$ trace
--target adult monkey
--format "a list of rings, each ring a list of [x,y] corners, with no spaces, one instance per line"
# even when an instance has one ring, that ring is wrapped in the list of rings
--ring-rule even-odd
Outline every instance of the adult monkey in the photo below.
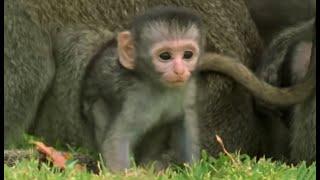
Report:
[[[278,93],[278,89],[260,80],[246,67],[239,61],[236,58],[210,53],[205,54],[198,67],[199,70],[215,70],[230,76],[244,86],[258,98],[262,98],[264,101],[277,106],[284,106],[293,105],[290,120],[292,122],[290,136],[290,153],[289,157],[291,162],[297,163],[300,161],[305,160],[309,164],[315,161],[316,155],[316,73],[316,43],[315,24],[313,20],[311,24],[304,25],[314,30],[314,37],[312,51],[309,60],[308,66],[302,68],[304,72],[302,76],[297,75],[298,78],[292,77],[291,80],[294,84],[290,87],[282,88],[282,95]],[[279,54],[286,49],[277,47],[281,44],[287,48],[289,47],[285,45],[290,45],[292,41],[286,41],[288,33],[293,31],[288,31],[281,35],[269,49],[273,49],[273,52],[278,51]],[[294,65],[296,63],[300,64],[294,59],[292,59],[292,64],[291,68],[294,75],[296,73],[301,74],[301,72],[295,72]]]
[[[246,3],[252,16],[252,17],[256,24],[260,34],[265,42],[269,46],[277,46],[278,41],[274,39],[281,39],[285,38],[292,43],[286,45],[282,51],[278,53],[270,52],[273,48],[269,48],[269,52],[265,52],[265,57],[262,57],[262,61],[257,62],[257,75],[264,80],[274,85],[283,86],[287,86],[291,84],[291,76],[303,76],[303,70],[294,74],[290,73],[291,69],[288,67],[293,59],[299,59],[300,64],[294,63],[298,66],[302,67],[308,63],[311,52],[312,45],[313,33],[311,26],[316,13],[316,0],[305,0],[307,1],[291,0],[280,1],[272,0],[264,0],[258,1],[250,0],[246,0]]]
[[[290,86],[301,80],[305,74],[312,49],[313,34],[312,29],[300,24],[310,24],[312,18],[315,17],[316,11],[316,0],[308,0],[304,1],[296,0],[286,0],[282,1],[272,0],[262,0],[258,1],[252,0],[245,0],[250,12],[250,13],[257,26],[259,33],[267,45],[270,43],[277,43],[276,39],[288,38],[286,40],[291,42],[283,51],[275,50],[274,52],[270,52],[271,48],[264,53],[266,55],[256,65],[256,73],[259,78],[268,82],[268,83],[282,87]],[[270,105],[263,105],[259,102],[255,107],[260,118],[266,118],[266,121],[270,121],[270,118],[280,118],[283,123],[269,127],[270,131],[277,126],[285,126],[287,129],[292,128],[292,108],[277,108],[270,109]],[[291,34],[302,30],[302,33],[295,37],[291,37]],[[300,156],[297,152],[293,158],[292,154],[290,159]],[[267,123],[266,126],[271,125]],[[274,45],[270,44],[269,47]],[[281,31],[285,31],[282,34]]]
[[[281,39],[286,35],[288,41],[292,42],[283,51],[276,50],[273,52],[269,51],[278,48],[276,47],[267,49],[268,52],[265,52],[261,62],[257,63],[257,73],[258,77],[274,85],[282,87],[290,86],[301,80],[306,73],[306,70],[309,63],[309,59],[312,49],[313,29],[301,24],[312,24],[311,19],[315,17],[316,11],[316,0],[305,0],[307,1],[291,0],[280,1],[272,0],[264,0],[258,1],[250,0],[246,0],[248,7],[253,19],[257,25],[260,34],[263,38],[266,44],[273,43],[268,46],[270,47],[274,46],[278,41],[273,38]],[[262,105],[258,103],[256,107],[258,113],[265,117],[271,114],[280,114],[282,120],[285,126],[292,129],[293,120],[296,113],[292,113],[292,107],[286,109],[285,108],[268,110],[270,105]],[[290,159],[302,159],[299,153],[295,153],[295,155],[290,154]],[[289,34],[294,34],[298,31],[303,31],[297,36],[293,37]],[[306,151],[300,154],[304,154],[312,149],[307,150],[303,150]],[[297,136],[297,132],[290,135],[293,136]],[[298,147],[292,149],[299,149]],[[312,152],[311,154],[316,154]]]
[[[278,42],[273,39],[282,39],[282,35],[289,40],[286,40],[292,42],[280,53],[266,52],[266,57],[262,58],[261,62],[257,63],[257,75],[264,80],[274,85],[283,86],[291,85],[292,76],[303,76],[303,70],[294,74],[290,73],[291,69],[286,67],[290,66],[292,59],[299,59],[300,64],[294,63],[298,66],[301,65],[301,67],[308,63],[311,52],[313,35],[312,28],[308,27],[311,25],[316,13],[316,0],[308,0],[304,1],[296,0],[287,0],[283,1],[271,0],[263,0],[259,1],[251,0],[246,0],[246,3],[249,9],[250,13],[258,28],[259,32],[266,44],[272,43],[274,44]],[[296,36],[292,36],[292,34],[297,34]],[[271,44],[268,46],[275,46]],[[308,25],[304,25],[302,24],[310,24]],[[284,56],[285,58],[279,57]],[[296,33],[300,31],[301,33]]]
[[[246,3],[259,31],[259,32],[266,44],[268,44],[276,38],[281,39],[281,36],[286,35],[288,39],[293,38],[288,46],[285,50],[278,54],[270,52],[265,52],[270,56],[266,58],[262,58],[261,62],[257,63],[257,73],[259,77],[274,85],[283,86],[290,85],[291,78],[290,75],[295,76],[300,76],[303,74],[302,70],[294,75],[290,74],[290,69],[287,68],[292,59],[299,59],[300,64],[302,66],[308,62],[311,51],[313,34],[311,28],[300,24],[312,24],[311,19],[315,17],[316,11],[316,0],[308,0],[304,1],[296,0],[287,0],[283,1],[269,0],[253,1],[255,0],[246,0]],[[296,34],[297,30],[298,31],[304,32],[292,38],[291,34]],[[281,33],[283,35],[278,35],[283,31],[287,31],[285,33]],[[275,59],[283,59],[283,62],[278,60]],[[278,56],[286,56],[283,58]]]
[[[231,76],[238,82],[248,89],[260,101],[262,98],[267,103],[266,107],[260,107],[267,115],[263,125],[271,138],[266,140],[266,144],[264,152],[267,156],[296,163],[305,159],[310,164],[315,160],[316,154],[315,148],[316,146],[315,139],[316,131],[315,120],[316,116],[315,109],[316,106],[315,101],[316,97],[315,90],[316,83],[315,36],[315,20],[314,18],[286,29],[277,36],[271,43],[264,53],[262,65],[258,67],[258,73],[262,73],[262,80],[266,79],[266,82],[261,81],[256,77],[244,66],[234,59],[214,54],[206,54],[201,63],[199,70],[215,70]],[[296,53],[286,57],[286,54],[294,43],[303,40],[307,35],[313,36],[313,52],[301,57],[301,52]],[[285,64],[286,71],[282,71],[287,75],[287,83],[281,91],[283,92],[279,94],[279,89],[267,83],[272,82],[278,82],[278,76],[271,72],[281,71],[279,65],[285,61],[290,61]],[[282,109],[289,106],[290,111],[288,117],[276,115],[274,115],[274,110],[266,112],[265,108],[271,108]]]
[[[280,33],[276,39],[271,42],[264,55],[260,65],[258,67],[257,72],[258,76],[270,83],[285,87],[301,82],[309,73],[308,68],[316,72],[316,37],[315,18],[287,29]],[[309,164],[315,160],[316,154],[316,90],[314,89],[311,96],[301,103],[284,110],[280,109],[280,111],[283,115],[283,119],[290,130],[290,161],[296,163],[302,160],[306,160]],[[303,44],[299,41],[304,38],[307,33],[313,35],[313,45]],[[316,84],[316,79],[314,78],[313,83]],[[288,55],[284,56],[287,51]],[[294,47],[290,49],[290,45]],[[304,45],[306,47],[301,50]]]

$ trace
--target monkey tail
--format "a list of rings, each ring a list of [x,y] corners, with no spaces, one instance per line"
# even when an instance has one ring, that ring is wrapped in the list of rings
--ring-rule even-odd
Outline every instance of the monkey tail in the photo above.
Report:
[[[301,82],[290,87],[282,88],[276,87],[258,79],[253,72],[244,65],[238,60],[234,58],[214,53],[207,53],[203,55],[199,64],[198,69],[200,71],[216,71],[231,76],[235,81],[239,83],[245,87],[256,97],[261,99],[266,102],[274,105],[283,106],[287,106],[300,103],[310,96],[314,91],[316,86],[315,83],[316,79],[315,72],[315,43],[312,50],[312,62],[311,69],[308,73],[305,79]]]

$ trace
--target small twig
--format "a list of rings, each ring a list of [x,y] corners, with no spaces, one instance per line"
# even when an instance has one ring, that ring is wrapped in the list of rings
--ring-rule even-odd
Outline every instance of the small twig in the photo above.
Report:
[[[219,143],[222,148],[223,152],[231,159],[233,163],[238,165],[241,163],[237,161],[236,161],[232,155],[225,149],[224,144],[221,138],[219,137],[221,136],[216,135],[216,139],[218,143]]]

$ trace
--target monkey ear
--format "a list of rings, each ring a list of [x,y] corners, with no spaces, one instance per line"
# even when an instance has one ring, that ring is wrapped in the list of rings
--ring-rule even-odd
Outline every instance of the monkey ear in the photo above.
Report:
[[[117,37],[118,47],[119,60],[120,62],[125,68],[130,69],[134,69],[135,64],[134,59],[134,50],[133,39],[131,33],[128,31],[122,31],[124,32],[120,32]]]

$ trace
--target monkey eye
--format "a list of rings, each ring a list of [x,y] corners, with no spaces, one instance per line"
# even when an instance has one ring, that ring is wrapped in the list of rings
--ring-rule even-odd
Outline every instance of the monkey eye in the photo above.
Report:
[[[185,59],[189,59],[192,58],[193,54],[193,52],[189,51],[185,51],[184,54],[183,58]]]
[[[163,60],[167,60],[171,59],[171,56],[169,52],[164,52],[160,54],[159,57]]]

